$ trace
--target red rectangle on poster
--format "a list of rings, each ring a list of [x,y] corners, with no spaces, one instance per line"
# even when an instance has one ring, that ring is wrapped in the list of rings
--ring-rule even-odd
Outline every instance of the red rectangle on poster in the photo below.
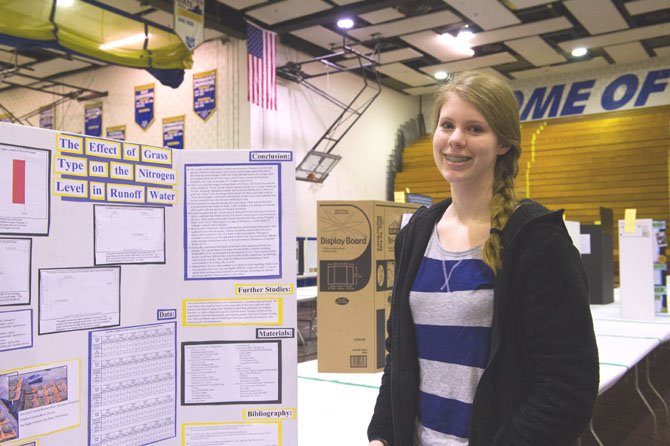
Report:
[[[13,160],[12,191],[12,203],[17,204],[25,204],[25,160],[17,160]]]

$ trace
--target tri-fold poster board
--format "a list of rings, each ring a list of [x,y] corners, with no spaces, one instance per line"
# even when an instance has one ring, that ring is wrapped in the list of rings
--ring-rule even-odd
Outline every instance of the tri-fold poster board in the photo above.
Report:
[[[220,444],[263,446],[297,445],[297,369],[294,231],[294,166],[291,152],[232,150],[177,150],[0,123],[0,444],[127,446],[150,444],[197,446]]]

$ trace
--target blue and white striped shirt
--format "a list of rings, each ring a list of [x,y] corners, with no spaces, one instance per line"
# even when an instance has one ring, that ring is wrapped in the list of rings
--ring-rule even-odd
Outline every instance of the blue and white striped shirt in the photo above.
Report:
[[[490,346],[490,337],[493,309],[493,296],[494,276],[491,270],[482,260],[481,246],[462,252],[450,252],[441,247],[435,229],[427,248],[410,293],[410,304],[415,327],[420,370],[419,410],[415,434],[415,446],[468,445],[470,414],[475,391],[487,362]]]

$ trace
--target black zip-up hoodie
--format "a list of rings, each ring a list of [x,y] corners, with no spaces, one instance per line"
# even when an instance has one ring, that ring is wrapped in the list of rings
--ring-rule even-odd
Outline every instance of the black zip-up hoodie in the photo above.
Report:
[[[494,307],[490,356],[476,391],[471,414],[468,446],[562,446],[573,444],[589,423],[598,390],[599,376],[598,356],[589,305],[587,280],[579,254],[572,244],[562,219],[562,211],[552,212],[531,200],[523,200],[503,229],[503,265],[496,277],[494,292]],[[397,238],[395,247],[396,271],[386,346],[388,352],[380,390],[368,432],[368,438],[384,440],[391,446],[412,446],[417,408],[419,373],[414,327],[409,302],[409,294],[432,232],[451,201],[446,200],[429,208],[419,209]]]

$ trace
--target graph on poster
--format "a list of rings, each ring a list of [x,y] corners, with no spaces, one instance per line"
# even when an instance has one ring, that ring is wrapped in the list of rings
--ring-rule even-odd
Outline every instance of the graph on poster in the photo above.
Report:
[[[7,233],[34,234],[48,234],[49,201],[49,151],[5,145],[0,145],[0,232]]]

